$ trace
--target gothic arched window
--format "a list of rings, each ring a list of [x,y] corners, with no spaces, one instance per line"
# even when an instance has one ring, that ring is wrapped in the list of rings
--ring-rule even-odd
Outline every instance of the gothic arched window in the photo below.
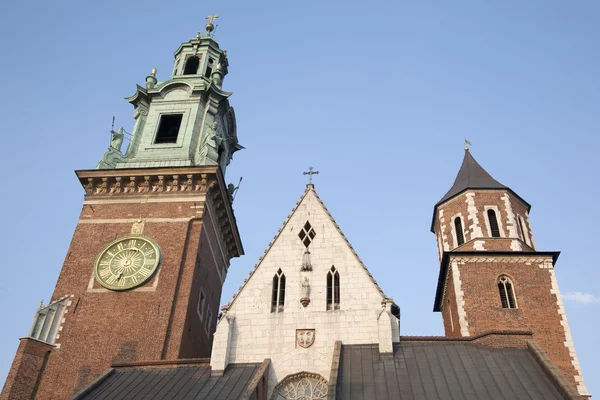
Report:
[[[333,265],[327,275],[327,310],[335,310],[340,308],[340,278],[339,273]]]
[[[200,63],[200,59],[196,56],[192,56],[187,59],[186,62],[184,70],[183,75],[194,75],[198,73],[198,68]]]
[[[271,309],[272,312],[282,312],[284,308],[285,296],[285,287],[286,279],[281,269],[279,269],[273,278],[272,298]]]
[[[310,373],[303,372],[298,374],[292,375],[287,377],[283,380],[275,387],[271,400],[323,400],[327,399],[328,391],[328,382],[319,375]]]
[[[461,218],[459,216],[454,219],[454,223],[455,231],[457,242],[457,246],[461,246],[464,242],[464,235],[463,231]]]
[[[487,213],[491,234],[492,237],[500,237],[500,232],[498,223],[495,211],[493,209],[489,209],[488,208]]]
[[[516,309],[517,307],[516,300],[514,292],[514,288],[511,280],[506,276],[500,276],[498,279],[498,286],[501,302],[503,308]]]

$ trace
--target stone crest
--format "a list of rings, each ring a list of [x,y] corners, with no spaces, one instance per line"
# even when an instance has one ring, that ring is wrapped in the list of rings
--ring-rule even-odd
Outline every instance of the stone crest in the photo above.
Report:
[[[308,348],[314,343],[315,339],[315,329],[297,329],[296,331],[296,335],[297,345],[304,348]]]

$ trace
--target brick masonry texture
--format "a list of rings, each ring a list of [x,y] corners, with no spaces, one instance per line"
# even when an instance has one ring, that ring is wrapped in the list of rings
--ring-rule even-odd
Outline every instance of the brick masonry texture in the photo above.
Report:
[[[47,344],[30,338],[23,338],[21,340],[12,365],[7,378],[6,383],[0,395],[1,399],[30,399],[34,394],[36,385],[44,372],[47,360],[53,346]]]
[[[574,386],[578,387],[582,380],[580,372],[574,365],[573,354],[567,344],[566,324],[560,311],[556,293],[551,292],[552,287],[552,260],[549,256],[541,268],[539,263],[509,262],[505,259],[496,262],[490,261],[485,262],[475,259],[469,262],[468,257],[461,257],[456,263],[460,272],[461,282],[465,301],[464,306],[468,321],[470,334],[475,335],[492,330],[531,330],[534,334],[534,338]],[[496,280],[501,275],[506,275],[512,280],[518,309],[506,309],[502,308]]]
[[[108,198],[104,204],[101,199],[84,206],[52,297],[53,301],[65,295],[74,295],[58,341],[59,347],[50,352],[37,392],[37,398],[50,399],[67,398],[109,368],[112,363],[146,360],[172,360],[183,358],[209,357],[222,285],[229,263],[219,250],[218,236],[210,214],[211,204],[202,197],[170,201],[163,195],[163,202],[136,202],[118,203],[118,199]],[[95,259],[105,246],[116,238],[131,235],[131,220],[145,220],[143,234],[156,241],[161,250],[162,260],[158,270],[142,290],[115,292],[103,289],[92,280]],[[208,297],[206,303],[215,319],[208,331],[206,321],[201,321],[196,311],[200,287]],[[6,398],[16,399],[23,398],[11,395]],[[165,219],[153,222],[157,218]]]
[[[541,259],[536,253],[535,245],[526,204],[513,194],[504,190],[469,190],[438,206],[434,230],[439,248],[449,251],[474,251],[491,252],[479,258],[456,255],[450,257],[442,306],[444,328],[447,336],[475,335],[492,330],[531,330],[535,339],[565,376],[583,395],[587,394],[554,273],[551,256]],[[513,282],[518,309],[503,309],[498,291],[497,280],[500,275],[507,275]],[[490,208],[495,210],[500,232],[500,238],[492,238],[487,213]],[[457,248],[454,219],[457,215],[462,218],[465,243]],[[519,252],[523,257],[493,256],[493,252]]]

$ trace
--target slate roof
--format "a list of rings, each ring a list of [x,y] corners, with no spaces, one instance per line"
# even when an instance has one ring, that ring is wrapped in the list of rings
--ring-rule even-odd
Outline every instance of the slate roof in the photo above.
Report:
[[[430,231],[434,232],[435,216],[439,205],[454,197],[468,189],[501,189],[508,190],[524,202],[528,209],[532,207],[513,191],[493,178],[474,158],[467,148],[460,170],[457,175],[453,185],[450,189],[434,207],[434,214]]]
[[[162,368],[142,369],[134,367],[128,368],[116,368],[100,382],[91,385],[85,393],[75,396],[73,400],[109,400],[126,399],[130,400],[139,399],[167,399],[171,400],[180,399],[204,399],[208,400],[241,399],[255,376],[261,373],[261,363],[256,364],[233,364],[227,368],[221,377],[211,377],[211,369],[209,365],[187,366],[172,368]]]
[[[341,353],[337,382],[336,395],[337,400],[369,399],[374,400],[397,399],[406,400],[442,400],[461,399],[470,400],[489,399],[500,400],[531,399],[558,400],[564,398],[557,389],[554,382],[539,365],[528,349],[491,348],[471,343],[441,342],[404,342],[394,345],[394,356],[380,356],[377,345],[343,345]]]
[[[497,181],[486,171],[477,162],[468,150],[466,150],[463,162],[452,187],[438,203],[438,204],[442,203],[467,189],[508,189],[507,187]]]

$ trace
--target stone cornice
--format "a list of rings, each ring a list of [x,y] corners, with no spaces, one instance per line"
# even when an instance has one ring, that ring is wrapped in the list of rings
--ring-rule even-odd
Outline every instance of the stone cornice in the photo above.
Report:
[[[215,225],[218,226],[229,257],[237,257],[244,254],[231,204],[221,171],[218,166],[201,166],[197,167],[168,167],[129,169],[79,170],[75,172],[86,193],[86,200],[116,199],[158,197],[166,199],[170,197],[179,197],[187,195],[205,195],[213,205],[215,213]]]

